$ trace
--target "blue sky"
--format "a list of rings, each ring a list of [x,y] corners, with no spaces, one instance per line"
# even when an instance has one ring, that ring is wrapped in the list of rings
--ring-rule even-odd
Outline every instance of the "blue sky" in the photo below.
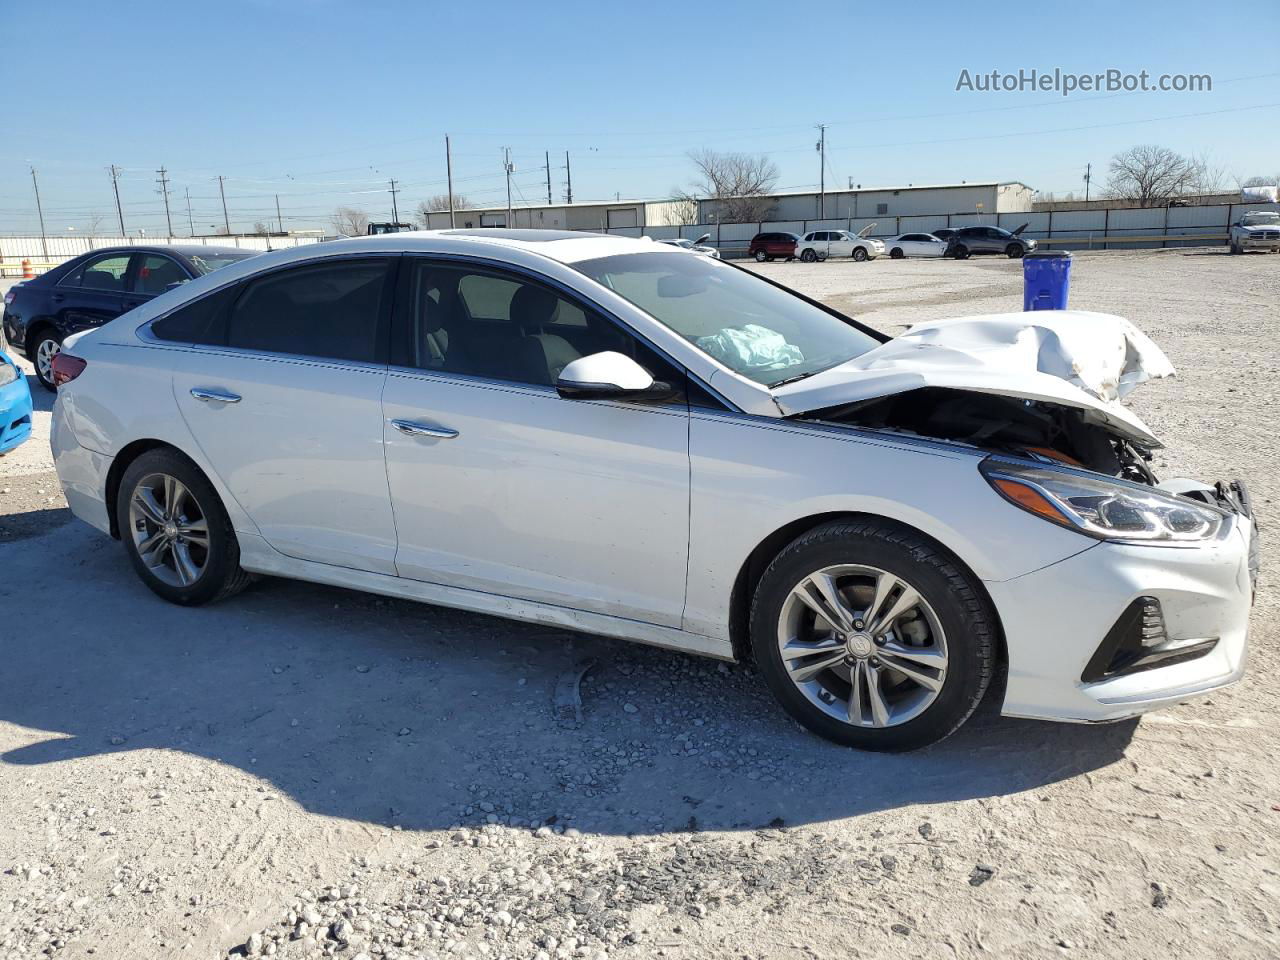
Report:
[[[49,234],[85,231],[95,213],[106,230],[116,219],[107,165],[118,164],[127,229],[165,232],[155,169],[169,169],[175,226],[187,231],[184,191],[189,188],[197,233],[222,222],[216,175],[224,174],[233,229],[273,219],[277,192],[289,227],[321,227],[340,203],[390,220],[389,176],[401,181],[401,215],[445,186],[443,135],[453,136],[455,190],[478,202],[505,204],[501,148],[512,148],[517,201],[545,199],[544,150],[551,153],[553,195],[562,200],[564,150],[570,151],[575,199],[662,197],[692,178],[687,151],[699,148],[767,153],[779,167],[778,189],[805,189],[818,183],[817,122],[828,123],[828,184],[888,185],[1015,179],[1058,194],[1080,188],[1086,162],[1102,184],[1111,154],[1140,142],[1206,155],[1229,176],[1280,175],[1280,2],[1081,2],[1036,5],[807,3],[478,3],[221,0],[217,4],[5,2],[0,87],[6,94],[0,129],[0,234],[36,228],[28,162],[37,165]],[[1210,74],[1212,92],[1100,94],[956,92],[959,74],[1056,68],[1077,73],[1104,71]]]

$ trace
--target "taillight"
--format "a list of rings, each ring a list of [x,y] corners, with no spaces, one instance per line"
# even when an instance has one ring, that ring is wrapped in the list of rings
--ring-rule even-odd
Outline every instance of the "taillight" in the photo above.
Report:
[[[53,384],[56,388],[77,378],[87,366],[87,361],[81,358],[60,351],[53,359],[51,370]]]

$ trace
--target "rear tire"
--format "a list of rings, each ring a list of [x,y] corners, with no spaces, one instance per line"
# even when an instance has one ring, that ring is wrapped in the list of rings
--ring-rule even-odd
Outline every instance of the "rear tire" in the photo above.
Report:
[[[38,381],[47,390],[56,392],[56,387],[52,379],[52,359],[61,351],[62,339],[52,328],[46,327],[38,330],[30,339],[27,352],[35,369]]]
[[[819,259],[817,253],[811,248],[803,250],[800,256],[800,260],[807,263],[811,263],[815,262]]]
[[[863,262],[867,260],[868,256],[866,249],[862,247],[856,247],[852,253],[852,259],[856,262]]]
[[[963,245],[957,245],[954,249],[952,254],[955,260],[965,260],[969,258],[970,253],[967,247]]]
[[[891,259],[903,259],[905,256],[904,251],[900,248],[894,247],[889,254]]]
[[[912,750],[944,739],[967,721],[984,696],[996,668],[997,622],[988,600],[970,574],[920,534],[889,522],[866,519],[827,523],[794,540],[771,563],[756,588],[749,620],[754,658],[773,693],[787,712],[812,732],[840,744],[876,751]],[[846,619],[848,633],[838,630],[814,608],[831,609],[828,597],[839,603],[834,619]]]
[[[195,606],[230,597],[248,585],[252,577],[239,566],[239,545],[228,516],[214,488],[194,462],[172,448],[159,448],[142,453],[123,473],[115,506],[118,526],[129,559],[141,580],[157,595],[178,605]]]

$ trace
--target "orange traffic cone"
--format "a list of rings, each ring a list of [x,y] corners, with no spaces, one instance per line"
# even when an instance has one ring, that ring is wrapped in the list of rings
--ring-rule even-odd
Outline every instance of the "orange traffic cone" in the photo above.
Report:
[[[28,259],[22,259],[22,279],[31,279],[35,277],[35,275],[31,265],[31,261]]]

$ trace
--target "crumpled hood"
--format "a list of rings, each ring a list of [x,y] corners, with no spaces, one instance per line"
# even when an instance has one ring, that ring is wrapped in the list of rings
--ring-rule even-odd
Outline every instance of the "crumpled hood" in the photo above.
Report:
[[[1087,420],[1109,427],[1122,436],[1148,446],[1161,445],[1143,421],[1120,403],[1120,399],[1145,380],[1174,375],[1174,369],[1164,353],[1128,320],[1114,315],[1068,310],[985,315],[921,323],[901,335],[840,366],[778,389],[774,394],[781,411],[788,416],[929,387],[982,392],[1070,406],[1083,410]]]

